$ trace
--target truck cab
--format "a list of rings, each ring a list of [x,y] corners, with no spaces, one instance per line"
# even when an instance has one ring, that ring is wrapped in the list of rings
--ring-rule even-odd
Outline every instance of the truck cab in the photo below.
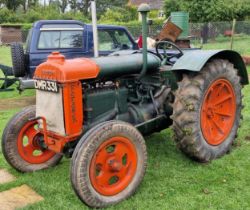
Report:
[[[14,76],[21,77],[32,78],[35,70],[38,65],[45,61],[50,53],[57,50],[67,58],[88,57],[94,57],[93,42],[93,32],[92,25],[73,20],[42,20],[34,23],[32,28],[29,33],[24,51],[24,62],[22,66],[19,62],[14,61],[23,55],[12,55],[13,61],[13,69],[15,75],[15,69],[17,69],[18,74]],[[118,50],[133,50],[138,49],[137,43],[136,43],[131,35],[125,27],[105,25],[98,25],[99,56],[106,56]],[[14,50],[14,53],[21,51],[19,50]]]

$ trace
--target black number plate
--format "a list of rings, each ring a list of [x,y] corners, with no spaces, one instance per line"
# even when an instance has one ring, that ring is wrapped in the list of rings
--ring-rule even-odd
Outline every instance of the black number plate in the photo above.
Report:
[[[35,88],[36,89],[44,91],[53,92],[58,93],[59,91],[58,83],[54,81],[42,80],[34,80]]]

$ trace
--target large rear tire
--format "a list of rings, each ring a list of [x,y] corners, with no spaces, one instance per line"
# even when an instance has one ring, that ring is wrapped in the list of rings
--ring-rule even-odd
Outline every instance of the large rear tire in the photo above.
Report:
[[[5,158],[10,165],[17,170],[21,172],[31,172],[39,170],[44,169],[57,165],[63,157],[61,154],[57,154],[47,149],[41,148],[39,142],[39,138],[42,134],[37,130],[37,121],[31,121],[29,120],[35,117],[35,106],[31,106],[24,109],[13,117],[9,122],[4,130],[2,137],[2,146],[3,154]]]
[[[131,125],[127,123],[118,121],[110,121],[96,126],[86,133],[79,142],[73,154],[71,168],[71,180],[74,191],[83,202],[89,206],[99,208],[115,204],[127,198],[133,194],[143,179],[145,173],[147,157],[145,142],[141,134]]]
[[[13,73],[15,77],[22,77],[26,75],[26,65],[24,51],[23,47],[21,43],[12,43],[11,46],[12,63],[13,69]]]
[[[175,101],[173,105],[173,130],[174,130],[178,147],[187,155],[201,162],[207,162],[211,160],[222,156],[229,151],[232,144],[236,137],[240,122],[242,106],[242,99],[240,79],[237,73],[237,69],[234,68],[233,64],[226,60],[219,59],[215,59],[205,65],[205,67],[198,73],[188,73],[183,75],[183,79],[178,84],[178,89],[175,95]]]

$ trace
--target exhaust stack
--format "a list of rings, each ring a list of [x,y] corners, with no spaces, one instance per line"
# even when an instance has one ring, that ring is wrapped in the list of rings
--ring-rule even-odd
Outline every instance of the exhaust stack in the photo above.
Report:
[[[148,64],[147,57],[148,55],[147,50],[147,44],[148,30],[147,17],[147,13],[150,12],[150,8],[148,4],[141,4],[138,9],[138,12],[140,12],[142,17],[142,30],[143,48],[143,67],[140,75],[139,78],[140,79],[144,76],[147,70],[147,62]]]

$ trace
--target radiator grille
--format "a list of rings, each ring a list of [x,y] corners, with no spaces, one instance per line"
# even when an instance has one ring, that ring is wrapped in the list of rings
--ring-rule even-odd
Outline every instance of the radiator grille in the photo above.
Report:
[[[60,87],[59,93],[48,92],[39,90],[36,90],[36,116],[39,117],[41,116],[46,118],[47,123],[47,130],[61,135],[64,136],[66,135],[64,121],[63,100],[62,94],[62,90]],[[40,121],[39,127],[42,128],[42,125]]]

